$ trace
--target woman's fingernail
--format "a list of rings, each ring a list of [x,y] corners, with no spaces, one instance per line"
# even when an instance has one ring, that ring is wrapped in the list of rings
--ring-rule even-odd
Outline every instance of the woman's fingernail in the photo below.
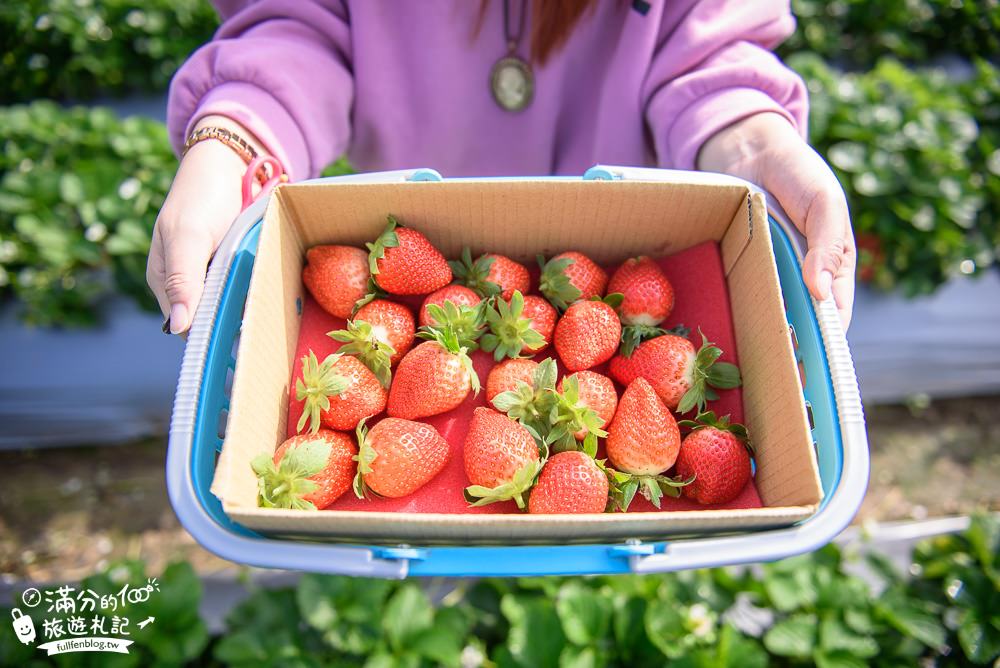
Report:
[[[819,278],[818,285],[819,291],[822,299],[828,298],[832,287],[833,277],[832,273],[828,271],[822,271]]]
[[[172,305],[169,318],[170,324],[170,330],[172,334],[179,334],[185,330],[187,326],[187,318],[188,316],[186,307],[181,303],[176,303]]]

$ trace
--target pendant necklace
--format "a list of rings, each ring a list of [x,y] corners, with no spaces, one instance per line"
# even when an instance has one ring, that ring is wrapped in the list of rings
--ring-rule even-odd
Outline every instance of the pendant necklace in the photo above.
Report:
[[[490,85],[493,98],[502,109],[512,112],[518,112],[526,108],[532,101],[534,90],[534,77],[530,64],[517,55],[517,49],[524,31],[528,0],[522,0],[518,31],[516,35],[511,35],[510,24],[510,0],[503,0],[504,22],[504,33],[508,50],[507,55],[496,62],[491,71]]]

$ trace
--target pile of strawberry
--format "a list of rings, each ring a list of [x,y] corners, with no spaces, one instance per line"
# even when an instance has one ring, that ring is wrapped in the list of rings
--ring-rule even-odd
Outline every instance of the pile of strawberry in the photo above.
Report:
[[[745,428],[704,409],[720,389],[738,387],[741,378],[735,365],[717,361],[722,352],[702,334],[702,346],[696,350],[681,327],[668,331],[658,327],[673,311],[674,289],[657,264],[645,256],[626,261],[611,276],[582,253],[566,252],[540,262],[539,293],[532,295],[530,270],[510,258],[489,252],[474,260],[468,248],[458,261],[448,262],[423,234],[390,218],[384,232],[366,249],[333,245],[310,248],[302,279],[318,304],[333,316],[347,320],[346,328],[328,333],[342,347],[321,361],[311,350],[304,358],[294,397],[303,408],[296,432],[271,455],[254,459],[261,507],[323,509],[351,489],[360,498],[409,496],[433,479],[447,464],[449,445],[433,426],[419,420],[452,411],[482,387],[468,353],[477,349],[491,353],[496,362],[485,383],[490,407],[475,408],[463,446],[467,502],[476,506],[511,500],[530,513],[595,513],[627,509],[637,492],[659,507],[663,495],[686,496],[701,504],[727,503],[739,495],[751,476],[751,451]],[[399,300],[425,295],[417,315]],[[565,372],[560,380],[556,358],[543,355],[553,348]],[[695,419],[678,421],[675,415],[696,411]],[[606,364],[607,376],[591,369]]]

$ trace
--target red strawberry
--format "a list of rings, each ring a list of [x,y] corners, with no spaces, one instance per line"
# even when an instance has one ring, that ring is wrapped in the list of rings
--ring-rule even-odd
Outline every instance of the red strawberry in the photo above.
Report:
[[[486,398],[491,404],[496,396],[503,392],[516,390],[519,381],[531,386],[534,371],[540,364],[530,359],[517,358],[515,359],[507,359],[493,367],[488,375],[486,387]]]
[[[469,288],[459,285],[448,285],[428,295],[423,302],[419,313],[418,324],[422,327],[438,324],[429,314],[428,306],[432,304],[443,307],[445,301],[449,301],[458,306],[477,307],[481,301],[481,297]]]
[[[478,378],[468,355],[468,349],[462,345],[454,331],[447,328],[439,329],[431,328],[422,334],[433,338],[412,349],[398,365],[388,400],[388,414],[393,417],[409,419],[431,416],[452,410],[464,401],[470,390],[478,393],[480,387]]]
[[[575,394],[577,403],[581,406],[594,411],[599,421],[598,427],[605,427],[610,424],[615,414],[618,404],[618,396],[613,382],[610,378],[595,372],[584,370],[562,379],[559,389],[565,398],[569,394]],[[579,441],[583,441],[588,432],[585,428],[574,432],[574,438]],[[575,384],[576,388],[571,387]]]
[[[379,414],[386,406],[387,392],[373,372],[356,357],[338,354],[329,355],[321,364],[311,350],[309,355],[302,358],[302,378],[296,381],[296,399],[304,402],[302,414],[297,426],[297,431],[301,432],[308,421],[310,432],[316,433],[321,425],[333,430],[353,430],[361,420]]]
[[[309,249],[306,253],[307,264],[302,273],[303,282],[321,307],[334,316],[345,319],[350,317],[357,302],[366,296],[370,276],[367,253],[359,248],[336,245],[321,245]]]
[[[384,300],[375,300],[360,308],[352,321],[348,321],[346,329],[329,332],[328,336],[345,344],[340,347],[339,353],[353,355],[362,361],[378,378],[384,387],[389,388],[391,379],[391,368],[411,349],[415,336],[415,325],[412,313],[406,306]]]
[[[529,498],[529,514],[556,514],[603,513],[608,503],[609,483],[607,475],[598,465],[592,457],[582,452],[572,452],[557,453],[549,459],[543,468]]]
[[[685,413],[696,407],[701,411],[708,400],[714,400],[719,397],[712,388],[725,389],[738,387],[741,382],[738,368],[734,364],[717,361],[722,351],[709,342],[702,333],[702,347],[697,351],[687,338],[668,333],[643,342],[628,357],[623,353],[614,357],[609,366],[610,375],[618,382],[627,385],[640,376],[648,380],[664,403],[672,410]]]
[[[544,351],[553,340],[553,336],[558,317],[558,312],[548,301],[537,295],[525,295],[524,300],[524,305],[522,316],[530,320],[532,329],[539,333],[547,344],[541,348],[529,352],[534,355]],[[523,352],[527,354],[528,350]]]
[[[509,301],[516,290],[524,294],[530,290],[530,274],[525,266],[505,256],[492,253],[483,254],[473,262],[470,249],[466,247],[463,251],[461,260],[448,262],[458,282],[470,288],[483,297],[499,296]]]
[[[525,508],[524,494],[533,483],[541,467],[537,443],[527,428],[499,412],[488,408],[478,407],[474,411],[464,445],[464,465],[467,476],[472,484],[466,490],[466,498],[472,505],[479,506],[495,502],[514,499],[520,509]]]
[[[645,256],[625,260],[612,277],[608,287],[609,293],[622,293],[623,301],[619,311],[622,323],[628,325],[657,326],[670,315],[674,304],[674,294],[673,287],[656,262]]]
[[[366,244],[369,250],[369,269],[376,286],[388,292],[399,295],[413,295],[428,294],[445,286],[452,281],[452,272],[444,257],[423,234],[413,229],[399,226],[395,218],[390,215],[388,225],[375,242]]]
[[[676,472],[680,478],[693,478],[692,482],[682,489],[683,495],[701,504],[727,503],[738,496],[751,477],[751,447],[747,438],[746,428],[742,425],[729,423],[729,415],[718,419],[712,411],[700,414],[694,421],[683,420],[679,425],[693,429],[682,441],[676,464]]]
[[[633,489],[626,496],[629,501],[634,494],[636,487],[640,487],[643,494],[658,507],[663,492],[675,494],[678,483],[661,475],[675,464],[680,446],[679,428],[674,417],[645,379],[637,378],[623,393],[614,418],[608,428],[606,448],[608,458],[616,470],[633,475]]]
[[[252,467],[258,478],[258,502],[261,507],[316,510],[326,508],[350,488],[354,472],[354,456],[357,451],[352,438],[346,434],[321,428],[316,434],[293,436],[280,445],[272,457],[263,453],[252,461]]]
[[[565,367],[570,371],[577,371],[590,368],[607,361],[613,357],[620,341],[621,333],[621,323],[612,305],[603,301],[580,301],[570,306],[557,324],[554,335],[555,347]]]
[[[490,331],[482,336],[481,349],[494,354],[494,359],[498,362],[503,359],[519,357],[524,354],[531,354],[546,347],[549,342],[534,328],[533,321],[523,315],[525,300],[520,291],[515,291],[509,303],[501,298],[495,298],[493,305],[488,305],[485,311],[485,318]]]
[[[357,427],[359,450],[356,458],[358,462],[358,473],[354,480],[354,492],[360,498],[366,498],[368,490],[382,497],[397,498],[409,495],[427,483],[443,469],[449,456],[449,445],[434,427],[420,422],[386,417],[369,430],[362,423]]]
[[[603,296],[608,282],[607,273],[583,254],[571,251],[557,255],[546,263],[543,257],[539,256],[539,262],[542,268],[540,280],[540,291],[559,311],[564,311],[574,302]]]

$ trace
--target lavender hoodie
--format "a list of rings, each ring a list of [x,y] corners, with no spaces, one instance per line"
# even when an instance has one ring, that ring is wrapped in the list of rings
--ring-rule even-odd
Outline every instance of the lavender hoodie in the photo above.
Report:
[[[474,0],[425,0],[406,2],[387,0],[216,0],[224,22],[213,40],[193,54],[171,82],[167,120],[175,150],[201,116],[222,113],[246,125],[285,165],[293,180],[312,177],[345,152],[354,166],[365,171],[431,166],[446,176],[581,174],[595,162],[694,169],[698,149],[713,133],[749,115],[766,111],[780,113],[804,135],[808,96],[801,80],[768,51],[795,29],[787,0],[652,0],[645,15],[626,0],[600,0],[595,10],[584,14],[566,44],[535,72],[535,97],[522,113],[505,112],[494,103],[488,84],[492,65],[506,53],[501,0],[490,1],[479,34],[473,34],[481,3]],[[519,53],[527,57],[530,15]],[[510,0],[515,14],[521,1]]]

